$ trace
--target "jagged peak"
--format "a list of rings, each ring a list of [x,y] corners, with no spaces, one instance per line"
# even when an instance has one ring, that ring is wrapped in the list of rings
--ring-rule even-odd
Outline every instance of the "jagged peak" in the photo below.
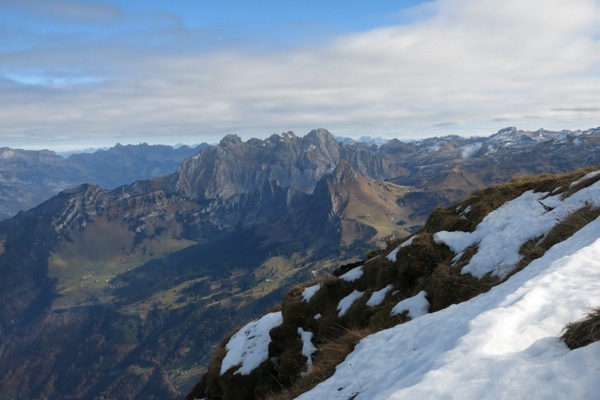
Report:
[[[495,141],[502,140],[513,139],[518,136],[523,132],[521,132],[515,127],[505,127],[507,128],[500,129],[497,133],[490,136],[490,140]]]
[[[287,131],[289,132],[284,132],[280,134],[281,137],[285,139],[292,139],[297,138],[297,137],[293,131]]]
[[[305,137],[305,138],[314,142],[320,142],[331,141],[336,142],[335,138],[332,133],[331,133],[327,130],[323,128],[317,128],[319,129],[314,129],[309,132]]]
[[[350,163],[345,160],[341,160],[332,172],[327,178],[328,181],[336,185],[341,185],[356,181],[358,180],[358,174],[352,167]]]
[[[96,192],[101,190],[101,189],[97,184],[91,183],[83,183],[72,188],[65,190],[64,193],[72,194],[83,193],[91,191]]]
[[[220,146],[225,147],[232,144],[239,144],[243,143],[241,137],[236,134],[229,134],[225,136],[224,136],[219,143]]]
[[[501,129],[496,133],[498,134],[513,134],[518,132],[517,128],[513,126],[514,127],[508,127]]]

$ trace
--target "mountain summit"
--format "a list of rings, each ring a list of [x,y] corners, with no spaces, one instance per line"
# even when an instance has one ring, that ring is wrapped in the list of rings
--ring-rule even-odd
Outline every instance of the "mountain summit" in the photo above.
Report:
[[[312,131],[303,137],[299,137],[290,132],[272,136],[264,140],[254,139],[243,142],[237,135],[229,135],[222,139],[218,146],[206,148],[184,162],[173,177],[171,183],[172,190],[200,200],[208,199],[225,198],[238,194],[250,192],[270,180],[276,180],[282,185],[294,188],[308,194],[312,193],[316,184],[326,173],[331,172],[340,161],[340,146],[329,132],[323,129]]]

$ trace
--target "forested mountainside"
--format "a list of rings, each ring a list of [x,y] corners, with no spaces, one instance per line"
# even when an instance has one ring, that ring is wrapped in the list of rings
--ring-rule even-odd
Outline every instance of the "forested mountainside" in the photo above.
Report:
[[[598,162],[598,130],[579,132],[524,132],[508,128],[489,138],[435,138],[409,144],[394,140],[381,145],[340,143],[326,130],[315,130],[303,137],[288,133],[244,142],[233,134],[187,158],[173,174],[107,190],[94,184],[86,184],[61,192],[39,206],[0,223],[0,381],[0,387],[7,398],[177,398],[188,392],[205,370],[216,343],[233,327],[265,313],[292,285],[328,274],[338,266],[359,261],[366,253],[417,231],[435,206],[448,204],[490,182],[499,182],[527,173],[561,171]]]
[[[20,211],[28,210],[62,191],[83,183],[94,183],[106,189],[111,189],[138,180],[168,175],[174,172],[184,159],[192,155],[205,146],[205,144],[194,147],[183,146],[176,148],[168,146],[143,144],[135,145],[118,145],[106,150],[99,150],[92,153],[77,153],[64,158],[54,152],[45,150],[40,151],[0,148],[0,219],[11,217]]]
[[[360,399],[418,398],[496,399],[535,396],[553,398],[593,398],[599,391],[600,348],[598,327],[600,304],[600,171],[587,169],[565,174],[516,178],[509,183],[477,191],[459,203],[434,210],[422,230],[374,254],[362,262],[341,267],[330,276],[295,286],[285,296],[281,306],[228,335],[216,352],[207,372],[187,399],[306,399],[327,398]]]

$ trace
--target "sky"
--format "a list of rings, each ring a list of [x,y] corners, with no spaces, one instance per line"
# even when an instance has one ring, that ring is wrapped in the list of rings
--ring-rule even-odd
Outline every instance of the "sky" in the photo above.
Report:
[[[0,0],[0,147],[63,150],[142,142],[167,144],[213,142],[232,132],[246,139],[290,131],[302,135],[315,128],[325,128],[338,135],[412,139],[450,134],[486,136],[510,125],[523,129],[585,129],[600,126],[600,0],[501,0],[317,1],[285,2],[281,1],[129,0]]]

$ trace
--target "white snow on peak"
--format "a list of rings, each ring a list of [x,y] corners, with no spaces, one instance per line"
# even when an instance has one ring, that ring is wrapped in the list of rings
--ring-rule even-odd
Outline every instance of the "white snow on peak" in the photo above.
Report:
[[[345,280],[343,281],[353,282],[361,278],[364,274],[363,270],[363,266],[359,266],[354,268],[346,273],[340,276],[340,279]]]
[[[541,257],[501,284],[470,300],[377,333],[362,340],[351,354],[338,366],[333,376],[298,398],[304,400],[338,397],[347,398],[358,392],[355,400],[412,399],[459,399],[463,400],[512,399],[594,399],[600,392],[600,341],[570,352],[559,336],[565,324],[582,319],[591,307],[600,307],[600,218],[590,223],[567,240],[554,246]]]
[[[337,309],[339,312],[337,316],[342,317],[346,314],[348,310],[356,300],[363,296],[364,292],[363,292],[355,290],[354,291],[345,297],[341,299],[339,303],[338,304]]]
[[[322,286],[321,282],[318,284],[312,286],[306,287],[302,293],[303,301],[308,302],[309,302],[311,298],[315,295]]]
[[[386,294],[394,287],[391,284],[378,291],[373,292],[366,304],[369,306],[376,306],[382,303],[385,298]]]
[[[443,146],[444,142],[440,141],[441,142],[437,142],[431,146],[425,148],[424,151],[428,153],[433,152],[437,152],[441,150]]]
[[[483,143],[475,143],[466,146],[462,148],[461,157],[464,158],[469,158],[471,157],[481,149],[483,145]]]
[[[417,295],[403,300],[398,303],[391,311],[391,315],[396,315],[408,311],[408,316],[412,319],[418,318],[428,313],[430,304],[426,298],[427,293],[424,291],[420,291]]]
[[[274,312],[265,315],[259,319],[249,323],[240,329],[237,333],[232,336],[226,346],[227,352],[222,362],[220,373],[222,375],[232,367],[240,366],[234,373],[244,375],[248,375],[263,362],[268,359],[268,349],[271,339],[269,334],[270,330],[282,324],[283,320],[281,312]]]
[[[548,193],[536,193],[532,191],[527,191],[517,198],[504,204],[496,210],[486,216],[473,233],[458,231],[454,232],[442,231],[435,234],[433,239],[438,243],[443,243],[449,246],[457,254],[456,261],[465,249],[474,244],[478,244],[478,250],[461,272],[464,274],[469,273],[479,278],[483,277],[487,272],[504,279],[521,258],[519,251],[520,247],[528,240],[544,235],[552,228],[573,212],[587,205],[600,205],[600,181],[582,190],[563,200],[560,195],[546,197]]]
[[[485,155],[496,153],[498,150],[499,149],[490,144],[489,145],[488,143],[487,148]]]

